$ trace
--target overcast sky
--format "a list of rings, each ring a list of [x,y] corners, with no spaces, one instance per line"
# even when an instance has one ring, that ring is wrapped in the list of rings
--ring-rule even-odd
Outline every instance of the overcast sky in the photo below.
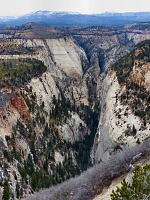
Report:
[[[3,0],[5,1],[0,0],[2,1],[0,5],[0,16],[16,15],[20,15],[40,10],[59,11],[68,11],[73,12],[88,13],[86,14],[92,13],[113,12],[129,12],[146,11],[150,11],[150,0]]]

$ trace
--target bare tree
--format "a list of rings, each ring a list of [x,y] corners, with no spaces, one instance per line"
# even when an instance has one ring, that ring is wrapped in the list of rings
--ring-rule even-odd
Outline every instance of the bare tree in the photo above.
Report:
[[[95,165],[79,176],[54,187],[52,187],[48,189],[43,190],[25,198],[27,200],[67,200],[65,199],[74,200],[89,200],[93,198],[96,194],[97,192],[101,192],[104,186],[113,180],[113,178],[117,177],[122,174],[128,172],[131,168],[131,164],[132,164],[137,160],[148,154],[150,154],[150,140],[148,140],[142,144],[132,147],[132,148],[127,146],[123,148],[121,152],[114,154],[116,155],[112,155],[110,159]],[[144,197],[145,199],[146,200],[147,197]]]

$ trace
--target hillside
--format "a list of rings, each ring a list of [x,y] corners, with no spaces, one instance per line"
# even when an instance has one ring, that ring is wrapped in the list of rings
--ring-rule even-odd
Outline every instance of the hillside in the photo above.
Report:
[[[136,43],[137,44],[144,40],[149,39],[150,39],[150,32],[148,28],[146,27],[150,27],[150,23],[146,23],[141,23],[125,26],[121,28],[105,27],[101,26],[101,27],[96,26],[83,28],[73,27],[68,29],[71,33],[72,35],[84,49],[86,53],[88,59],[91,66],[95,66],[99,65],[99,66],[101,73],[107,71],[114,63],[116,61],[121,57],[125,55],[131,51],[134,47]]]
[[[33,23],[29,23],[19,27],[8,28],[0,31],[1,40],[0,43],[1,48],[0,53],[0,76],[1,80],[0,105],[0,177],[1,186],[0,189],[1,193],[7,192],[12,198],[17,199],[22,198],[40,189],[56,185],[80,174],[91,166],[93,162],[106,161],[113,154],[126,147],[126,142],[130,147],[132,144],[142,143],[149,135],[148,129],[149,129],[147,109],[148,105],[147,95],[149,86],[149,41],[141,43],[130,54],[116,62],[119,58],[123,56],[136,46],[137,43],[150,38],[149,32],[144,29],[139,33],[134,30],[129,31],[124,28],[120,28],[116,29],[103,27],[92,27],[84,29],[74,29],[62,31],[56,28],[46,27]],[[145,109],[142,118],[135,112],[139,110],[132,111],[132,105],[136,96],[142,104],[140,107]],[[131,88],[126,87],[126,81],[140,85],[137,91],[128,84]],[[118,70],[119,62],[123,64],[122,68]],[[123,98],[127,91],[129,98]],[[125,68],[131,63],[129,71]],[[97,185],[92,194],[97,190]],[[125,79],[120,78],[124,74]],[[139,65],[134,67],[134,63]],[[7,187],[7,191],[2,190]],[[124,65],[123,60],[127,61]]]
[[[108,160],[96,165],[85,172],[81,174],[81,175],[55,187],[52,187],[48,189],[42,190],[32,195],[30,195],[24,200],[32,200],[39,199],[48,200],[46,199],[54,200],[58,199],[59,200],[65,200],[66,198],[78,200],[82,199],[89,200],[104,200],[111,199],[110,196],[112,189],[116,189],[115,185],[116,186],[120,186],[120,182],[121,182],[123,178],[127,176],[128,181],[131,179],[132,171],[130,164],[131,162],[135,167],[137,164],[144,165],[145,163],[149,163],[150,154],[149,153],[149,140],[143,144],[145,145],[139,145],[138,148],[128,148],[121,152],[114,155]],[[139,156],[139,153],[142,154],[143,159],[139,158],[136,160],[137,155]]]
[[[0,121],[1,157],[0,178],[2,185],[6,181],[9,186],[9,195],[19,198],[26,194],[30,193],[34,191],[60,183],[80,173],[90,165],[90,149],[91,149],[98,122],[98,112],[95,101],[93,110],[89,104],[88,94],[88,89],[86,85],[86,79],[91,76],[86,74],[85,80],[82,79],[84,66],[89,64],[85,53],[81,47],[77,46],[71,37],[64,38],[62,37],[57,39],[36,39],[32,40],[22,39],[14,39],[9,44],[9,49],[5,48],[5,53],[2,51],[0,56],[1,60],[0,66],[1,82]],[[24,47],[32,50],[24,53]],[[1,44],[6,46],[6,42],[2,40]],[[82,94],[84,87],[86,92]]]
[[[2,17],[0,18],[1,24],[2,27],[6,25],[22,25],[29,22],[42,23],[40,24],[46,25],[64,28],[64,27],[77,26],[84,26],[82,27],[89,26],[113,26],[118,27],[122,26],[126,24],[130,24],[136,22],[149,22],[150,20],[150,13],[148,12],[139,12],[131,13],[133,12],[125,13],[108,13],[88,14],[84,14],[68,12],[60,12],[44,11],[40,10],[40,11],[29,13],[25,15],[17,17]]]
[[[47,189],[30,196],[25,199],[32,199],[30,200],[39,199],[58,199],[62,200],[67,198],[79,200],[83,199],[87,200],[92,199],[96,196],[95,200],[102,199],[111,199],[110,196],[112,189],[114,189],[117,184],[121,182],[122,178],[126,176],[131,177],[131,164],[135,166],[139,163],[141,164],[149,162],[149,110],[146,111],[146,115],[138,115],[132,108],[133,100],[139,99],[141,106],[145,105],[144,108],[149,109],[149,97],[147,80],[143,82],[143,85],[140,84],[142,82],[135,83],[136,79],[132,79],[132,75],[137,69],[137,73],[134,73],[134,77],[138,75],[138,69],[145,77],[149,72],[149,68],[145,72],[145,65],[149,66],[149,53],[150,41],[148,40],[137,45],[133,51],[120,59],[114,64],[112,68],[106,76],[103,81],[105,89],[102,90],[103,84],[101,87],[100,93],[107,96],[103,96],[103,103],[101,98],[100,100],[100,106],[103,106],[101,112],[98,128],[93,147],[93,153],[95,156],[95,162],[99,162],[99,163],[79,176],[53,188]],[[128,95],[130,95],[125,102],[123,96],[125,91],[128,93],[128,86],[132,85],[139,84],[140,89],[135,92],[135,88],[131,87]],[[141,97],[146,93],[146,99]],[[103,193],[98,196],[96,195],[103,191]],[[140,63],[136,67],[134,63]],[[103,119],[106,123],[101,123]],[[132,97],[133,94],[138,96]],[[124,79],[119,76],[125,77]],[[136,110],[138,111],[139,105]],[[110,187],[109,191],[106,190]],[[117,121],[117,124],[113,123]]]
[[[100,93],[100,100],[102,112],[99,123],[98,130],[98,136],[95,140],[95,144],[93,150],[94,155],[96,160],[99,161],[107,158],[113,153],[117,151],[122,149],[124,146],[129,145],[133,146],[142,142],[149,138],[149,83],[149,74],[150,70],[149,65],[149,52],[150,44],[149,40],[141,43],[137,45],[135,49],[129,54],[120,59],[114,64],[102,83]]]

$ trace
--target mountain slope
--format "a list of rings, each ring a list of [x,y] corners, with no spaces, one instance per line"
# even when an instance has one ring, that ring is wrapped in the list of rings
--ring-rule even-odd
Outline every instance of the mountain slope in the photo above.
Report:
[[[39,189],[55,185],[79,174],[91,165],[91,151],[93,146],[93,160],[105,159],[113,149],[117,150],[119,146],[115,145],[113,139],[108,134],[109,130],[107,115],[110,117],[114,110],[119,108],[121,101],[119,98],[115,109],[115,93],[117,89],[123,91],[119,82],[117,81],[116,72],[109,70],[113,63],[139,41],[149,38],[149,34],[143,29],[140,34],[133,30],[129,32],[125,29],[121,29],[95,28],[91,28],[76,30],[82,34],[78,35],[73,27],[73,32],[65,32],[58,29],[47,27],[33,23],[29,23],[19,27],[10,28],[0,31],[1,38],[0,45],[0,76],[1,80],[0,107],[0,138],[1,146],[0,153],[1,157],[0,174],[0,179],[2,186],[6,186],[10,196],[14,196],[18,199]],[[106,138],[105,149],[100,145],[103,150],[111,149],[106,154],[98,151],[101,140],[97,131],[97,126],[99,131],[102,127],[102,133],[106,133],[104,137],[104,142]],[[131,130],[125,134],[135,134],[135,129],[143,123],[138,117],[134,117],[134,122],[137,121],[135,127],[131,127]],[[137,69],[141,78],[145,69],[145,81],[143,86],[147,87],[148,83],[147,68],[144,66],[141,71]],[[136,73],[131,73],[129,79],[137,81]],[[125,125],[121,128],[117,125],[120,134],[126,129]],[[117,112],[114,119],[117,123],[119,113]],[[129,117],[128,121],[133,118],[132,113],[128,113]],[[141,130],[145,135],[147,129]],[[107,108],[107,102],[111,104],[111,106]],[[123,33],[127,37],[121,37]],[[87,46],[82,45],[84,44],[88,41]],[[109,64],[109,58],[113,59]],[[98,126],[102,122],[103,127]],[[108,39],[108,34],[110,37],[110,42]],[[111,88],[111,93],[107,93]],[[112,50],[114,53],[111,58]],[[80,35],[81,41],[78,40]],[[102,40],[98,40],[101,36]]]
[[[74,40],[70,37],[56,39],[14,39],[10,41],[2,41],[0,45],[5,47],[5,54],[3,50],[0,56],[1,60],[0,72],[1,72],[1,96],[0,107],[1,105],[0,124],[1,157],[0,178],[3,185],[6,181],[9,186],[9,195],[18,198],[26,193],[30,193],[35,190],[57,184],[71,177],[81,173],[81,171],[87,169],[90,163],[90,149],[91,149],[98,122],[98,111],[90,107],[95,106],[96,101],[90,106],[88,93],[90,89],[87,87],[88,79],[92,79],[90,74],[83,74],[84,66],[89,64],[83,49],[75,44]],[[90,82],[92,89],[94,88]]]
[[[106,77],[103,82],[100,89],[100,94],[101,114],[98,129],[97,136],[95,139],[95,144],[93,147],[93,152],[95,156],[96,162],[107,158],[113,153],[127,145],[132,146],[142,142],[149,138],[149,122],[150,118],[149,117],[150,113],[149,108],[149,89],[150,79],[149,81],[150,65],[149,60],[150,40],[141,43],[137,45],[135,49],[129,54],[125,56],[119,60],[113,65],[113,69],[111,69]]]
[[[148,12],[134,13],[112,13],[92,14],[82,14],[78,13],[60,12],[42,11],[38,11],[36,12],[30,13],[22,16],[16,17],[2,17],[0,18],[1,24],[10,25],[21,25],[25,23],[32,22],[41,23],[47,25],[60,27],[77,26],[96,26],[94,25],[101,26],[121,26],[135,22],[137,22],[150,21],[150,13]]]
[[[75,38],[85,51],[87,55],[87,57],[91,66],[99,66],[101,73],[107,71],[113,64],[116,61],[122,56],[123,56],[128,53],[133,49],[135,45],[146,39],[150,39],[150,32],[147,27],[150,27],[150,23],[140,23],[138,24],[133,24],[129,26],[129,25],[122,28],[110,28],[94,26],[95,27],[79,28],[70,28],[69,30],[73,36]],[[139,26],[139,31],[138,29]]]
[[[144,105],[144,109],[149,108],[149,91],[147,79],[142,82],[136,82],[140,72],[145,77],[149,71],[149,57],[150,41],[148,40],[137,45],[133,51],[120,59],[114,64],[112,68],[103,80],[99,88],[100,98],[100,103],[101,111],[97,134],[96,133],[93,149],[93,155],[96,162],[101,162],[92,168],[87,170],[87,172],[83,173],[79,176],[55,187],[44,190],[27,197],[26,199],[34,200],[35,199],[58,199],[62,200],[67,198],[80,200],[81,199],[92,199],[96,194],[101,193],[104,188],[110,185],[111,181],[129,172],[130,175],[131,164],[135,164],[137,160],[141,160],[140,163],[143,163],[142,157],[146,163],[149,158],[149,109],[144,116],[137,113],[138,107],[135,111],[132,107],[133,101],[138,99],[140,102],[140,106]],[[140,83],[138,90],[131,86],[136,86]],[[109,199],[107,192],[105,199]],[[129,95],[123,98],[124,94]],[[141,77],[137,80],[141,80]],[[144,97],[143,94],[147,94]],[[95,198],[99,200],[99,197]],[[100,198],[104,196],[100,196]]]

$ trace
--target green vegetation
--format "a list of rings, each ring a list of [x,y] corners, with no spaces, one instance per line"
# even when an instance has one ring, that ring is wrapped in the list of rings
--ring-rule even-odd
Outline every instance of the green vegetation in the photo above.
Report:
[[[22,197],[23,193],[22,189],[17,181],[16,186],[16,196],[18,200],[20,197]]]
[[[29,183],[32,187],[33,190],[38,190],[41,188],[46,188],[55,185],[78,175],[85,170],[91,165],[90,160],[90,154],[96,132],[97,127],[98,123],[98,106],[95,106],[93,110],[88,106],[81,105],[80,108],[70,102],[64,95],[60,88],[59,88],[61,92],[58,100],[53,96],[53,106],[50,112],[50,117],[49,122],[47,122],[45,113],[43,111],[44,104],[41,101],[41,106],[36,105],[36,95],[32,94],[32,87],[25,91],[29,93],[27,94],[21,92],[22,97],[24,98],[28,106],[30,111],[34,113],[34,116],[31,123],[29,123],[27,127],[21,120],[18,120],[15,127],[13,127],[13,131],[12,138],[7,138],[7,142],[9,149],[4,149],[4,155],[5,159],[9,162],[15,162],[15,160],[18,160],[18,170],[22,178],[22,183],[25,184]],[[80,123],[80,131],[84,132],[85,136],[83,140],[78,141],[73,144],[71,142],[67,142],[59,135],[58,130],[58,126],[65,123],[71,116],[73,112],[77,113],[84,122],[88,125],[88,129],[90,129],[91,133],[85,133],[85,127]],[[17,137],[23,137],[28,143],[30,147],[31,152],[28,156],[28,158],[25,157],[25,152],[21,151],[18,147],[14,148],[16,141]],[[62,162],[56,164],[55,157],[55,151],[59,152],[64,158]],[[21,197],[21,185],[19,182],[15,192]],[[41,137],[35,132],[39,128]]]
[[[59,125],[60,123],[61,125],[62,119],[64,123],[68,118],[72,117],[71,116],[70,112],[77,112],[80,117],[87,125],[90,130],[91,130],[91,134],[86,133],[83,140],[77,141],[73,144],[72,145],[69,141],[67,144],[68,148],[72,148],[76,152],[76,158],[78,165],[77,165],[81,171],[84,171],[85,170],[91,165],[90,160],[90,154],[91,150],[94,140],[95,135],[97,130],[99,113],[99,107],[96,105],[93,110],[88,106],[86,106],[83,104],[78,107],[79,106],[72,105],[70,101],[66,99],[63,93],[61,91],[61,101],[59,98],[57,101],[54,95],[53,102],[54,106],[50,115],[52,119],[53,123]],[[84,128],[81,123],[80,127],[81,131],[84,131]]]
[[[58,100],[54,95],[52,104],[53,104],[52,108],[49,112],[49,116],[43,109],[45,106],[43,101],[40,106],[37,103],[37,98],[35,93],[33,94],[32,86],[31,88],[25,87],[19,92],[15,93],[23,98],[27,104],[31,117],[30,121],[19,119],[13,129],[12,137],[8,136],[6,139],[8,147],[4,149],[3,154],[5,163],[10,163],[12,164],[18,162],[17,167],[21,177],[21,182],[18,178],[18,175],[14,175],[17,184],[16,187],[16,194],[17,198],[21,198],[23,193],[23,185],[30,185],[33,190],[37,190],[55,185],[78,175],[85,170],[91,165],[90,160],[90,154],[97,128],[99,108],[95,106],[76,106],[76,103],[66,98],[63,91],[59,87],[60,94]],[[34,77],[40,76],[42,73],[46,71],[46,66],[40,61],[35,59],[31,59],[0,59],[0,72],[1,86],[11,87],[13,92],[15,88],[24,86]],[[73,113],[77,113],[87,126],[86,128],[82,122],[79,127],[79,131],[83,132],[84,138],[74,144],[66,141],[59,134],[59,125],[65,124],[71,117]],[[18,144],[20,140],[25,140],[29,145],[31,153],[27,155],[23,148],[21,148]],[[55,152],[60,153],[63,159],[61,163],[57,163],[55,159]]]
[[[14,159],[19,160],[17,161],[22,162],[21,155],[19,151],[15,149],[15,147],[11,150],[4,150],[4,156],[10,164],[11,161],[12,163]]]
[[[55,96],[53,96],[53,107],[51,113],[50,111],[50,116],[52,117],[55,122],[55,124],[61,123],[63,119],[64,122],[68,117],[70,117],[69,111],[74,111],[74,107],[72,106],[70,101],[66,99],[62,91],[61,92],[60,96],[61,96],[57,101]]]
[[[90,159],[91,161],[90,156],[91,148],[92,148],[95,136],[97,129],[98,123],[99,111],[99,107],[95,106],[94,110],[93,110],[88,106],[81,105],[78,109],[77,107],[77,112],[81,118],[88,126],[88,127],[91,131],[91,133],[89,135],[88,133],[85,135],[83,140],[79,141],[76,141],[73,145],[72,143],[72,148],[77,152],[79,152],[76,155],[76,159],[78,163],[78,165],[82,171],[86,170],[91,164]],[[81,129],[83,128],[81,125]]]
[[[131,74],[133,71],[134,62],[136,61],[136,62],[138,66],[136,66],[140,69],[143,64],[150,62],[150,40],[146,40],[137,45],[135,49],[129,54],[125,56],[115,63],[112,68],[116,71],[117,78],[119,83],[126,86],[126,89],[122,94],[120,98],[122,103],[125,105],[129,105],[135,115],[140,117],[143,121],[143,126],[145,126],[148,121],[148,117],[150,110],[149,104],[150,96],[150,95],[146,88],[142,85],[142,81],[144,81],[144,78],[140,79],[137,81],[135,81],[135,78],[131,79]],[[141,70],[141,76],[143,76],[145,72]],[[136,77],[136,73],[134,76]]]
[[[134,65],[134,61],[136,60],[138,61],[142,61],[142,64],[148,62],[150,62],[150,40],[146,40],[138,44],[134,50],[130,53],[118,60],[112,67],[116,72],[118,80],[120,84],[128,84],[128,79],[130,74],[132,70]],[[139,51],[138,55],[135,55],[135,51],[137,50]]]
[[[16,59],[4,60],[0,60],[0,75],[1,83],[5,84],[9,86],[14,86],[19,87],[27,83],[33,77],[40,75],[46,71],[46,67],[43,62],[39,61],[40,60],[27,58],[25,59]]]
[[[6,180],[3,186],[4,188],[3,193],[2,200],[9,200],[10,197],[9,186],[7,181]]]
[[[14,42],[9,41],[11,42],[6,41],[8,42],[4,41],[6,42],[2,41],[4,42],[0,42],[0,55],[14,55],[27,54],[31,54],[35,52],[33,49],[34,48],[27,47],[22,46],[24,45],[20,45]]]
[[[129,183],[124,179],[121,184],[122,184],[121,188],[118,187],[116,191],[113,190],[111,195],[111,199],[114,200],[124,200],[143,199],[150,199],[150,165],[148,164],[143,167],[143,168],[139,166],[136,166],[134,170],[132,179],[131,183]]]

